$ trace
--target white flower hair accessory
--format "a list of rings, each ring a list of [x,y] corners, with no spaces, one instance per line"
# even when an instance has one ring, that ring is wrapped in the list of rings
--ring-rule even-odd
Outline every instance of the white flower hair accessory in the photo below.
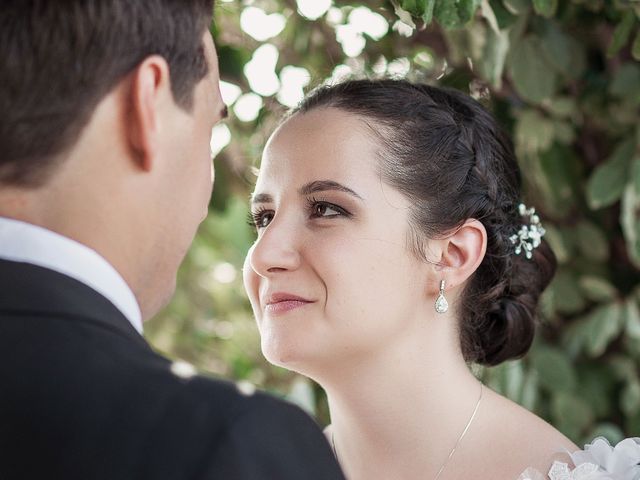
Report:
[[[521,226],[517,233],[511,236],[510,240],[515,246],[515,254],[519,256],[523,251],[527,259],[531,259],[533,255],[532,251],[541,244],[542,237],[547,231],[542,227],[539,216],[535,212],[535,208],[527,208],[522,202],[518,207],[520,217],[529,217],[529,224]]]

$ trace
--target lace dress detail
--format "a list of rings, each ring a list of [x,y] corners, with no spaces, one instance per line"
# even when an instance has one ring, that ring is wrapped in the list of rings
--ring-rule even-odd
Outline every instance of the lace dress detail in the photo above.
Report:
[[[529,468],[519,476],[517,480],[640,480],[640,437],[628,438],[620,442],[613,448],[606,439],[599,437],[590,444],[586,445],[584,450],[578,451],[570,455],[575,467],[571,468],[567,463],[555,461],[546,477],[534,469]]]

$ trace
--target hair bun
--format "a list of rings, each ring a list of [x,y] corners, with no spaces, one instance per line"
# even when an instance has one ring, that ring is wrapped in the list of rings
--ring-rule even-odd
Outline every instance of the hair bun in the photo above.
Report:
[[[474,330],[467,335],[468,344],[466,349],[468,360],[489,366],[496,365],[504,361],[520,358],[529,350],[534,337],[537,320],[537,308],[539,297],[552,279],[556,266],[555,255],[545,241],[534,251],[533,258],[529,260],[522,256],[511,255],[511,275],[496,289],[489,293],[493,298],[484,298],[489,309],[484,312],[467,309],[473,317],[466,323]]]

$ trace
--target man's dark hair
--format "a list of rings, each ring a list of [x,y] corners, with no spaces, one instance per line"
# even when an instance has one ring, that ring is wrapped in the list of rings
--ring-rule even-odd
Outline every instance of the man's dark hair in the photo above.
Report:
[[[0,10],[0,185],[35,187],[44,184],[63,155],[76,141],[100,100],[149,55],[158,54],[169,63],[172,91],[177,104],[188,111],[192,107],[194,87],[208,72],[202,38],[211,21],[214,0],[3,0]]]

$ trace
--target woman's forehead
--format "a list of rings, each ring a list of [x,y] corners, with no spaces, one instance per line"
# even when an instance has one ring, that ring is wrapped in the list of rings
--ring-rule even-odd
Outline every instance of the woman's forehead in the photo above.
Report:
[[[310,171],[317,170],[322,172],[333,171],[347,174],[353,171],[364,174],[368,171],[377,171],[378,154],[379,148],[369,128],[361,117],[333,108],[319,108],[306,113],[297,113],[282,124],[274,133],[265,147],[261,164],[261,171],[274,171],[279,175],[284,172],[305,170]]]
[[[355,146],[362,148],[372,141],[371,131],[363,117],[333,107],[321,107],[304,113],[297,113],[288,119],[274,132],[267,145],[267,150],[272,146],[279,148],[295,147],[314,148],[320,150],[337,146],[344,148]]]

